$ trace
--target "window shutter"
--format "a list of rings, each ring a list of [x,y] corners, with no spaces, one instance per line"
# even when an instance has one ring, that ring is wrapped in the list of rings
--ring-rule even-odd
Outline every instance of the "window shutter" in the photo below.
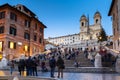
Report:
[[[14,49],[16,49],[16,43],[14,43]]]
[[[8,41],[8,48],[10,48],[10,41]]]

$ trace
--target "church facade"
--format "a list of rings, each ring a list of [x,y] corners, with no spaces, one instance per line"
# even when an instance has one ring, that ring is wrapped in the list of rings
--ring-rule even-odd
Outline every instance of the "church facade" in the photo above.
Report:
[[[83,48],[83,47],[85,48],[87,46],[95,46],[99,43],[97,43],[98,39],[98,37],[102,28],[101,21],[102,18],[100,12],[97,11],[94,15],[93,17],[94,21],[94,24],[93,25],[89,25],[89,18],[84,15],[83,14],[80,18],[80,32],[78,34],[74,34],[63,36],[51,38],[49,38],[46,40],[54,44],[58,45],[62,45],[68,47]]]

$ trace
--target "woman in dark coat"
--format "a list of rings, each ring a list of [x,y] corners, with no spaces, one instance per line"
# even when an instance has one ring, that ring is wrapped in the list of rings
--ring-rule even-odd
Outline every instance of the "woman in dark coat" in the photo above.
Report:
[[[56,64],[58,68],[58,79],[60,76],[61,73],[61,78],[63,78],[63,69],[65,68],[64,61],[61,57],[60,55],[57,60]]]

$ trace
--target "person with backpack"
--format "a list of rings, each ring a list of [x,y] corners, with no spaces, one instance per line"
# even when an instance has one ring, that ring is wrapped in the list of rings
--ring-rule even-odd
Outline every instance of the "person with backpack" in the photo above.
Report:
[[[50,71],[50,76],[54,78],[54,74],[56,65],[56,60],[53,55],[52,57],[49,61],[49,65],[51,70]]]

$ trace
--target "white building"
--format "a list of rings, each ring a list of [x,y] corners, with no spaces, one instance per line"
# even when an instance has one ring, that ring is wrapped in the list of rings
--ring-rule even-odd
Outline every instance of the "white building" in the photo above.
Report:
[[[74,34],[63,36],[51,38],[49,38],[46,40],[57,45],[63,45],[67,47],[72,47],[81,48],[85,48],[87,45],[87,47],[90,46],[88,47],[93,46],[95,47],[97,44],[98,39],[97,36],[99,36],[100,32],[102,28],[101,22],[101,18],[102,18],[100,13],[97,11],[94,15],[93,19],[94,17],[94,23],[93,25],[89,25],[89,18],[88,18],[84,15],[81,16],[80,21],[80,33],[76,34]]]

